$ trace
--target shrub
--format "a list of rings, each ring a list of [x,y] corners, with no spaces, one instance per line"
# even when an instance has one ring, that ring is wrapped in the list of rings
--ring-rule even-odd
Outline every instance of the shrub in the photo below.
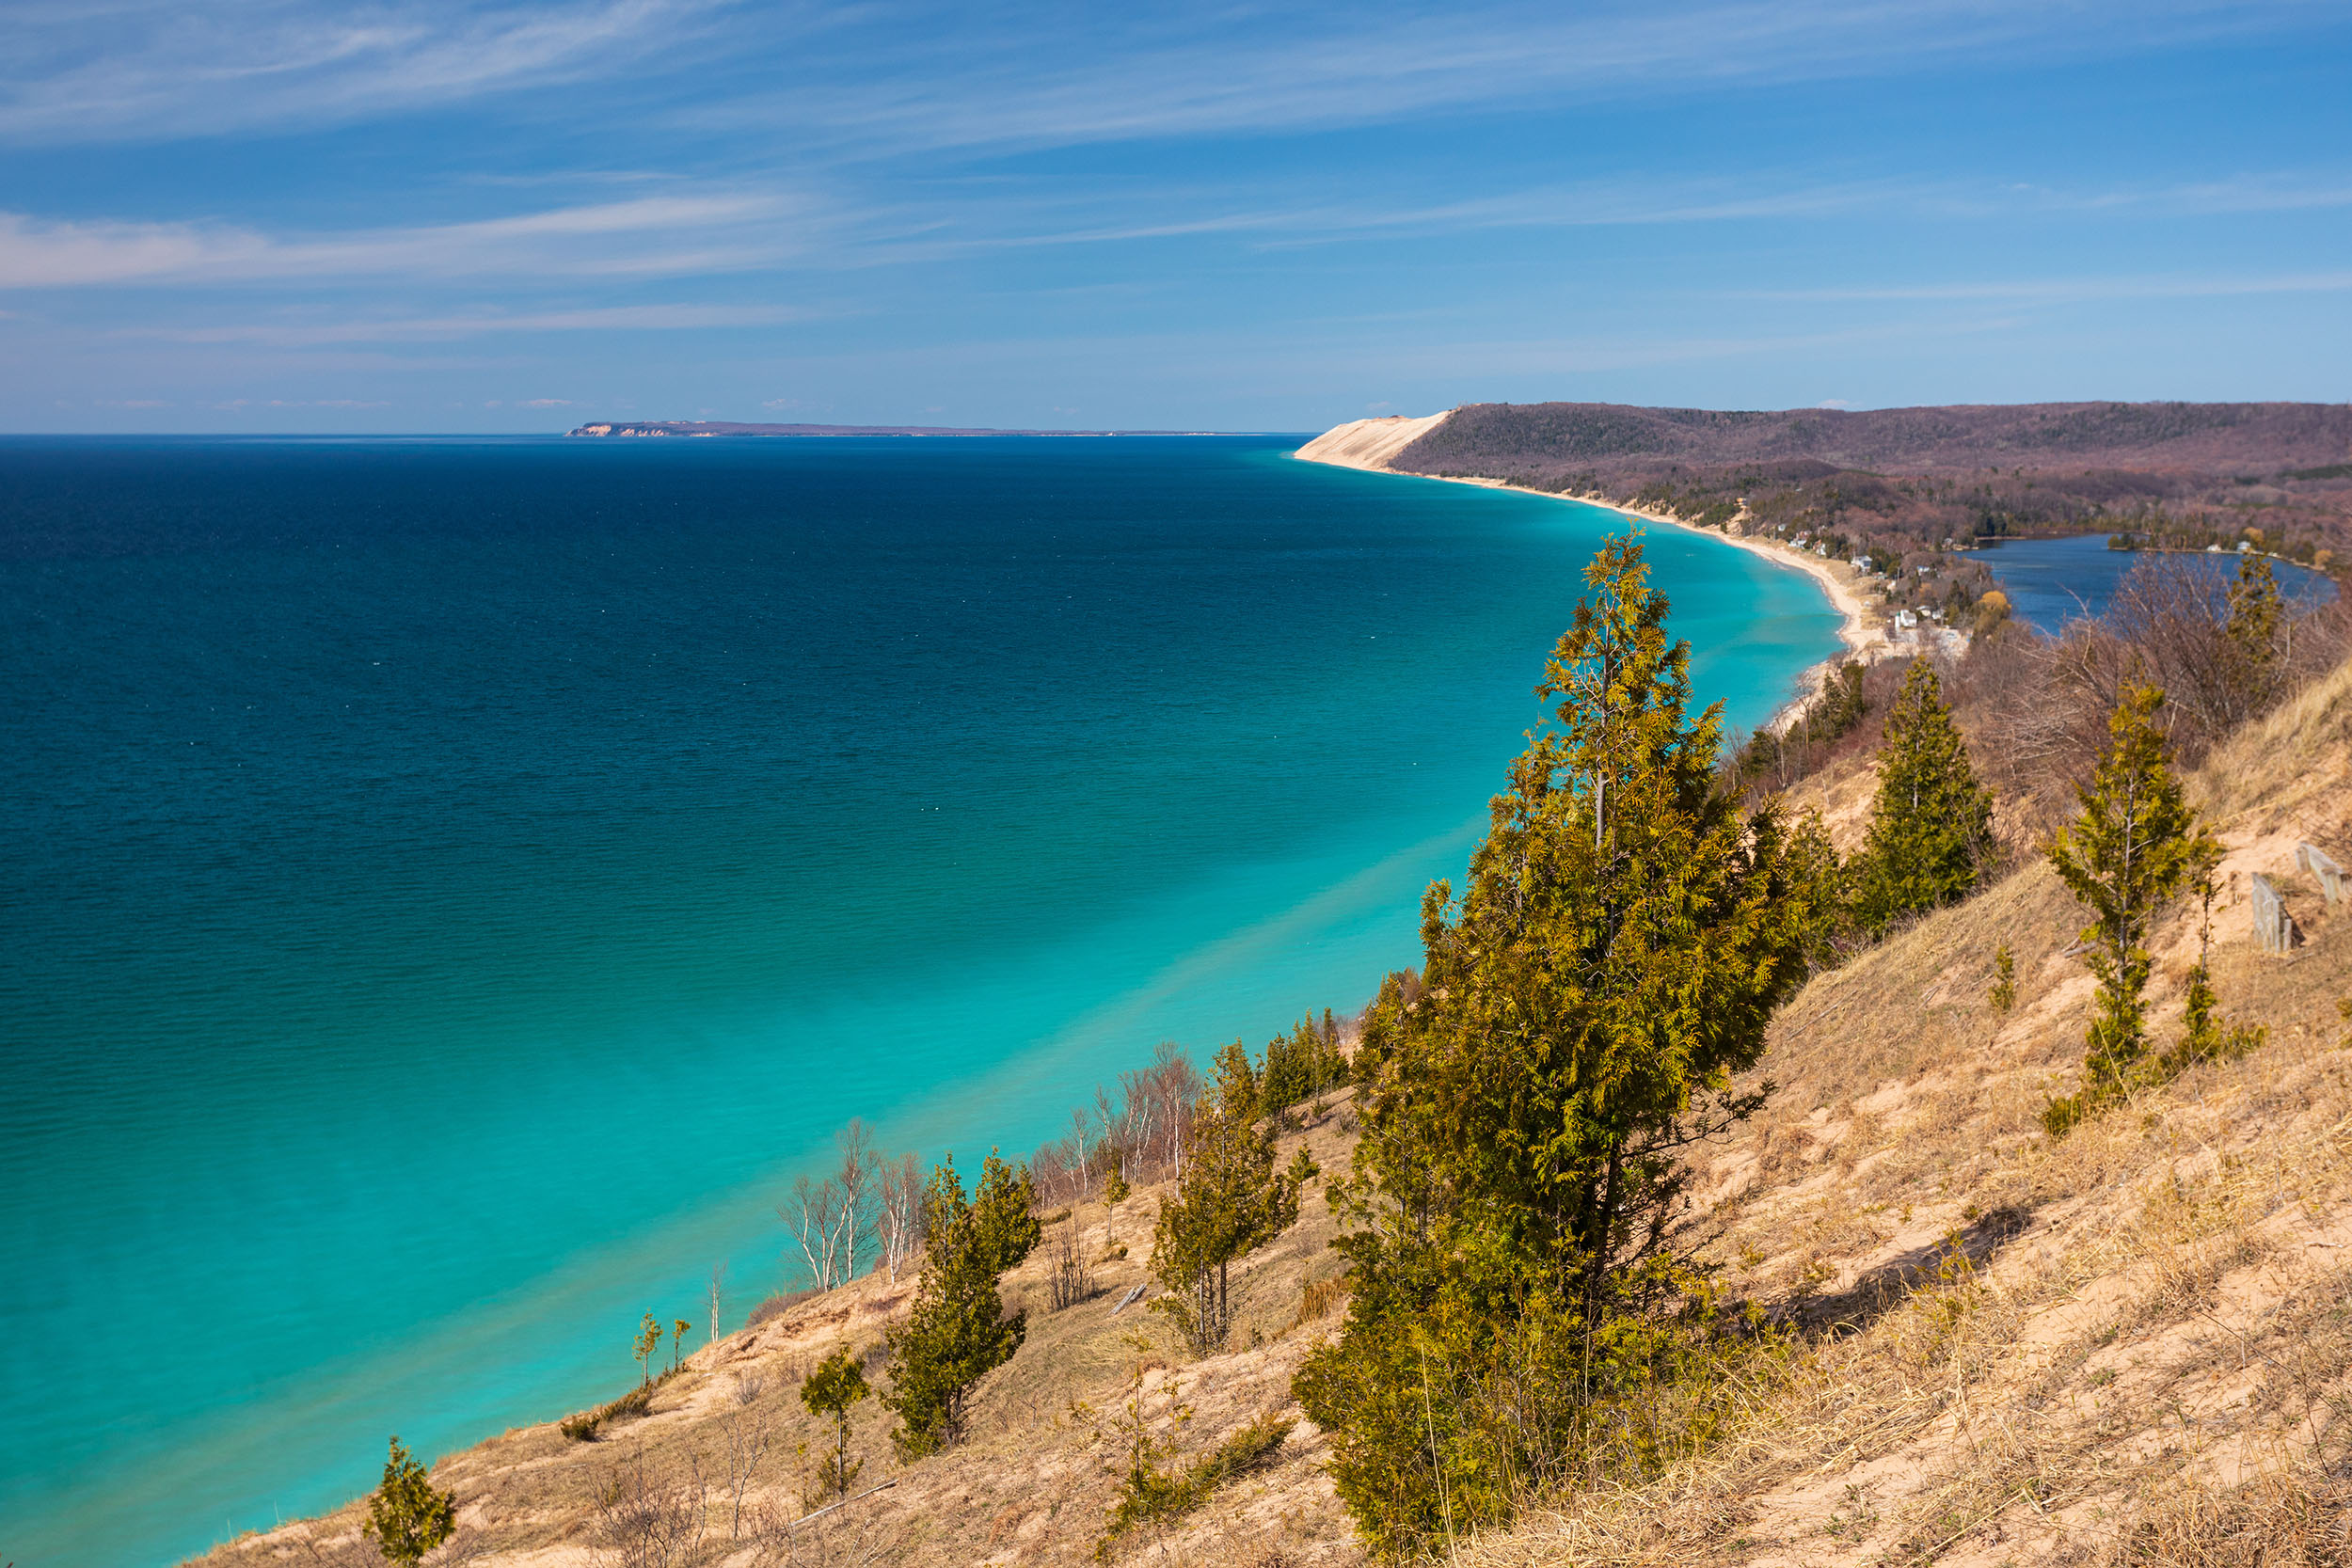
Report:
[[[1346,1299],[1347,1286],[1343,1276],[1309,1282],[1302,1290],[1298,1305],[1289,1326],[1294,1330],[1325,1318]]]
[[[1181,1471],[1163,1470],[1155,1464],[1161,1450],[1145,1433],[1140,1444],[1131,1444],[1104,1534],[1097,1547],[1097,1559],[1107,1560],[1113,1544],[1139,1526],[1171,1520],[1200,1506],[1222,1484],[1263,1465],[1288,1436],[1295,1422],[1267,1414],[1241,1427],[1209,1455]]]
[[[801,1389],[801,1399],[810,1413],[832,1418],[837,1431],[834,1452],[819,1464],[818,1475],[820,1495],[844,1499],[863,1463],[848,1458],[849,1415],[854,1406],[870,1396],[861,1361],[845,1350],[836,1350],[811,1373]]]
[[[666,1370],[649,1382],[643,1383],[613,1401],[589,1411],[567,1417],[559,1423],[563,1434],[575,1441],[594,1441],[605,1425],[647,1415],[654,1393],[675,1374]]]
[[[395,1435],[390,1438],[389,1455],[380,1487],[370,1498],[367,1517],[360,1528],[389,1563],[413,1565],[454,1533],[455,1500],[453,1493],[433,1489],[424,1467],[414,1461]]]
[[[1100,1291],[1074,1221],[1065,1216],[1055,1228],[1048,1262],[1047,1284],[1051,1309],[1057,1312],[1092,1298]]]
[[[795,1307],[823,1293],[820,1289],[811,1288],[803,1290],[773,1294],[762,1301],[750,1314],[745,1323],[746,1329],[755,1328],[788,1311]]]

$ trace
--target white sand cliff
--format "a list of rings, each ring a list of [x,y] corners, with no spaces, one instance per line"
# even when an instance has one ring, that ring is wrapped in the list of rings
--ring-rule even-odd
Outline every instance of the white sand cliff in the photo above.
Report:
[[[1338,426],[1302,447],[1295,455],[1303,459],[1342,467],[1385,471],[1389,461],[1408,445],[1444,422],[1453,412],[1449,410],[1420,418],[1394,416],[1359,420]]]

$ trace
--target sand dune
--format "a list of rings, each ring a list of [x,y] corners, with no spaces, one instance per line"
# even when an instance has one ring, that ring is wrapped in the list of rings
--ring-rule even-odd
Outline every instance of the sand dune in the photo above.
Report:
[[[1391,458],[1415,440],[1444,422],[1452,414],[1450,410],[1420,418],[1398,416],[1363,420],[1341,425],[1304,445],[1295,455],[1303,459],[1338,466],[1384,471]]]

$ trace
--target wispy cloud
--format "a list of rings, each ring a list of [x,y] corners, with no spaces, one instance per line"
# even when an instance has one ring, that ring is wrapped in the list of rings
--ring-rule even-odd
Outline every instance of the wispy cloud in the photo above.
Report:
[[[1044,147],[1375,124],[1464,109],[1485,115],[1541,99],[1589,101],[1676,90],[1921,71],[1970,61],[2053,60],[2226,36],[2256,36],[2318,14],[2315,3],[2153,0],[2136,8],[2127,39],[2097,9],[2008,0],[1724,0],[1693,6],[1510,4],[1471,8],[1369,4],[1254,12],[1205,8],[1187,25],[1141,21],[1118,10],[1057,20],[1057,47],[1039,48],[1040,18],[1011,19],[993,8],[941,16],[866,56],[867,71],[796,75],[790,91],[717,95],[679,109],[681,118],[711,126],[787,126],[823,140],[907,150]]]
[[[1492,109],[1546,96],[1604,97],[1741,83],[1812,81],[2032,56],[2037,63],[2211,37],[2255,36],[2325,13],[2323,0],[2141,0],[2123,34],[2102,8],[2012,0],[1724,0],[1671,7],[1613,0],[1570,8],[1530,0],[1441,9],[1401,0],[1181,11],[1030,5],[967,7],[929,0],[830,7],[703,0],[612,0],[564,7],[381,0],[361,8],[306,0],[20,0],[0,40],[0,139],[59,142],[182,137],[358,120],[499,95],[618,81],[642,117],[671,125],[786,128],[822,145],[909,149],[1035,147],[1388,122],[1432,112]]]
[[[2352,292],[2352,269],[2261,276],[2120,276],[1912,284],[1847,286],[1800,290],[1738,292],[1729,297],[1826,303],[1893,302],[1994,302],[2028,305],[2088,303],[2109,300],[2172,299]]]
[[[275,236],[235,224],[47,222],[24,214],[0,214],[0,288],[33,289],[134,283],[239,283],[263,280],[508,275],[633,277],[723,272],[768,264],[799,244],[787,223],[794,207],[785,197],[756,193],[663,197],[548,210],[477,222],[307,236]]]
[[[528,87],[542,87],[618,71],[688,35],[716,7],[707,0],[616,0],[560,7],[400,3],[330,7],[311,0],[217,0],[198,6],[165,0],[19,0],[0,39],[0,138],[38,143],[207,135],[278,125],[344,122]]]
[[[679,331],[777,325],[808,318],[810,312],[782,306],[671,304],[516,313],[482,313],[416,317],[370,317],[327,321],[267,322],[124,331],[124,336],[146,337],[188,343],[249,343],[292,347],[343,343],[448,341],[500,334],[602,331]],[[553,406],[555,402],[541,402],[530,406]]]

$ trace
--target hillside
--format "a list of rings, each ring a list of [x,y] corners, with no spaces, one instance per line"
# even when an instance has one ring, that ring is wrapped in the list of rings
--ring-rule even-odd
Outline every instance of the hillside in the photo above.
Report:
[[[1724,1281],[1805,1333],[1758,1368],[1728,1427],[1704,1454],[1638,1486],[1605,1478],[1532,1512],[1511,1532],[1457,1544],[1462,1563],[2316,1562],[2346,1560],[2344,1402],[2352,1389],[2352,1077],[2343,999],[2352,995],[2352,927],[2292,864],[2296,843],[2352,844],[2352,664],[2212,752],[2192,784],[2227,845],[2215,971],[2225,1008],[2268,1032],[2245,1059],[2201,1068],[2052,1145],[2038,1109],[2077,1072],[2090,982],[2073,948],[2076,906],[2040,862],[1814,979],[1772,1024],[1767,1110],[1704,1157],[1700,1182]],[[706,1553],[674,1562],[1089,1562],[1113,1490],[1107,1466],[1128,1399],[1181,1458],[1198,1457],[1261,1413],[1288,1410],[1292,1370],[1336,1322],[1328,1207],[1311,1195],[1296,1228],[1248,1260],[1247,1317],[1232,1352],[1193,1362],[1154,1314],[1109,1311],[1143,1274],[1158,1190],[1125,1203],[1092,1300],[1048,1312],[1042,1248],[1008,1284],[1032,1316],[1028,1343],[981,1387],[974,1440],[944,1455],[895,1469],[873,1405],[862,1407],[854,1439],[880,1491],[789,1532],[818,1431],[794,1396],[797,1379],[836,1344],[870,1351],[911,1289],[872,1275],[707,1347],[657,1392],[650,1416],[579,1444],[547,1425],[508,1433],[436,1466],[461,1501],[462,1536],[434,1560],[547,1568],[618,1560],[596,1549],[599,1497],[634,1487],[704,1521]],[[1111,1560],[1260,1565],[1361,1561],[1319,1461],[1324,1438],[1307,1424],[1173,1530],[1128,1538]],[[207,1565],[361,1561],[356,1508],[217,1548]],[[2283,958],[2260,956],[2248,936],[2247,877],[2260,870],[2284,889],[2302,943]],[[2157,1032],[2169,1028],[2196,933],[2181,909],[2159,941]],[[1341,1168],[1354,1128],[1344,1094],[1286,1141]],[[1851,823],[1872,779],[1850,767],[1812,785]],[[2018,956],[2018,997],[2006,1014],[1988,1003],[1993,951],[2004,942]],[[773,1437],[737,1501],[728,1461],[764,1425]],[[1106,1215],[1090,1202],[1072,1221],[1100,1253]]]
[[[2243,540],[2281,557],[2323,568],[2352,558],[2352,405],[2288,404],[2081,404],[1742,412],[1549,403],[1469,405],[1422,420],[1360,420],[1333,430],[1299,451],[1301,458],[1443,478],[1480,480],[1615,504],[1730,531],[1801,542],[1836,559],[1867,557],[1876,571],[1902,586],[1903,607],[1950,610],[1992,586],[1966,550],[1979,539],[2099,532],[2167,547],[2233,546]],[[1924,595],[1915,582],[1924,569],[1938,584]]]
[[[1753,412],[1549,403],[1466,405],[1420,439],[1399,467],[1411,471],[1447,471],[1454,466],[1529,457],[1566,465],[1673,459],[1694,465],[1751,465],[1803,462],[1900,475],[1994,468],[2045,472],[2106,468],[2275,477],[2279,472],[2341,464],[2352,457],[2352,405],[2292,404],[2071,404],[1938,406],[1853,411],[1827,408]]]

